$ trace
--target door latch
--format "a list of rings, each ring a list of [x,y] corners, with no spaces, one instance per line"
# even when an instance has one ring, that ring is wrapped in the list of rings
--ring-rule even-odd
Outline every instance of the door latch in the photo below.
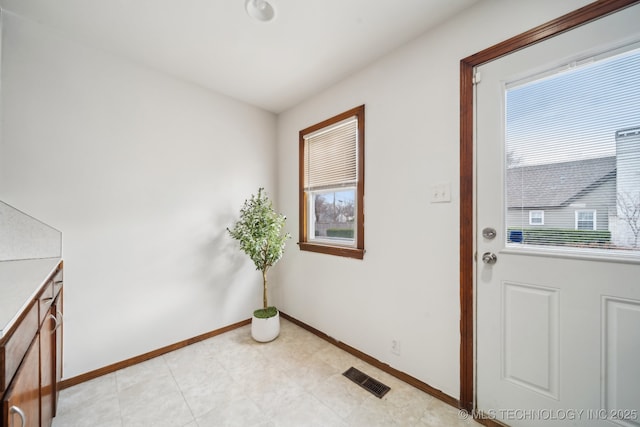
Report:
[[[495,229],[490,227],[487,227],[482,230],[482,234],[484,238],[491,240],[495,238],[497,234],[497,233]]]

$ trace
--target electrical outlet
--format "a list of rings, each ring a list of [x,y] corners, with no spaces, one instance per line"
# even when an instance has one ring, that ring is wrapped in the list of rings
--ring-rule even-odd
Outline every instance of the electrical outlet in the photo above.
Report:
[[[400,341],[395,339],[391,341],[391,352],[397,355],[400,355],[401,351]]]

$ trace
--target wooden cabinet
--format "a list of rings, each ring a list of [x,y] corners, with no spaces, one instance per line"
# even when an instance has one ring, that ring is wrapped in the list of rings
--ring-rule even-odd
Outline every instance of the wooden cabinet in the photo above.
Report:
[[[10,427],[40,427],[40,393],[39,370],[39,339],[37,335],[31,345],[5,396],[3,403],[4,422],[3,426]]]
[[[60,276],[59,287],[59,291],[54,305],[52,311],[55,316],[57,321],[54,338],[54,352],[53,350],[54,361],[53,366],[54,372],[53,409],[53,416],[56,416],[56,411],[60,388],[59,387],[62,378],[63,368],[63,312],[63,302],[62,281]],[[54,286],[56,285],[54,281]]]
[[[54,357],[53,347],[54,345],[55,325],[53,324],[51,310],[50,308],[40,329],[40,363],[39,367],[40,371],[40,404],[41,426],[49,426],[53,417],[53,413],[54,373],[54,369],[53,365]]]
[[[61,262],[37,292],[35,298],[27,303],[23,312],[19,314],[17,320],[0,339],[0,393],[2,393],[2,417],[0,421],[0,427],[49,427],[55,414],[58,386],[62,373],[62,264]]]
[[[62,352],[62,306],[61,291],[62,287],[61,272],[55,276],[51,283],[52,301],[41,320],[40,334],[40,387],[41,399],[40,404],[41,422],[41,426],[46,427],[50,426],[55,413],[57,401],[57,386],[60,381],[62,372],[62,362],[61,358]],[[44,291],[48,298],[49,288]]]

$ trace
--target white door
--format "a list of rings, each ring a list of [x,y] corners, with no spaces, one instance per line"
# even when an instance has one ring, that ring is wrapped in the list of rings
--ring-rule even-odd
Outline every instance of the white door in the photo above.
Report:
[[[476,210],[476,409],[511,426],[547,425],[640,426],[640,249],[633,244],[634,219],[619,202],[623,187],[628,195],[637,195],[640,210],[640,78],[629,96],[616,71],[609,73],[610,84],[619,98],[603,103],[616,113],[609,120],[610,129],[590,129],[610,112],[600,111],[599,96],[594,88],[585,99],[572,99],[580,91],[567,89],[577,82],[591,88],[598,85],[571,75],[612,60],[640,54],[640,4],[479,67],[475,94]],[[629,66],[632,73],[640,71],[640,62],[632,58]],[[569,78],[572,84],[556,82],[556,78]],[[549,92],[532,94],[545,86]],[[588,115],[596,110],[598,118]]]

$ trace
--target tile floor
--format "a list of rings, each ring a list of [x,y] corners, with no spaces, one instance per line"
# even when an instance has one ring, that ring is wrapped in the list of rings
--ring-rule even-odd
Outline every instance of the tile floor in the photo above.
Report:
[[[478,426],[474,421],[459,419],[458,410],[373,367],[290,322],[283,319],[279,339],[267,344],[256,343],[250,337],[249,325],[136,365],[61,391],[58,412],[52,427],[162,427],[216,427],[221,426],[278,427],[319,426],[323,427],[360,426],[435,426]],[[390,390],[381,400],[344,377],[341,373],[353,366],[389,386]]]

